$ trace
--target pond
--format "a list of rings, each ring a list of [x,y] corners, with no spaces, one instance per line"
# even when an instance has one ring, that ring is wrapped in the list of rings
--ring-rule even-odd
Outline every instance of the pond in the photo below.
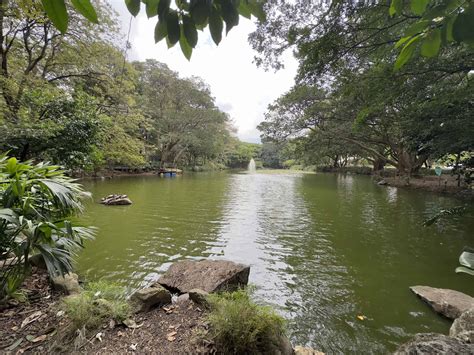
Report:
[[[447,332],[451,323],[435,314],[409,291],[408,286],[417,285],[451,288],[474,295],[474,277],[454,273],[462,247],[474,244],[474,220],[466,216],[423,228],[422,222],[440,208],[454,206],[460,202],[448,197],[414,190],[377,186],[369,177],[329,174],[266,173],[199,173],[170,178],[161,178],[156,176],[115,178],[110,180],[84,181],[85,188],[93,193],[93,201],[88,201],[82,223],[99,227],[96,239],[88,243],[77,259],[78,272],[88,280],[103,278],[121,283],[131,291],[157,279],[173,262],[183,259],[222,258],[251,265],[250,282],[256,286],[255,297],[259,302],[271,304],[290,321],[288,325],[294,345],[307,345],[328,353],[341,352],[381,353],[394,350],[397,345],[419,332]],[[104,206],[97,203],[101,197],[114,193],[128,194],[134,203],[130,206]],[[357,315],[368,317],[362,321]]]

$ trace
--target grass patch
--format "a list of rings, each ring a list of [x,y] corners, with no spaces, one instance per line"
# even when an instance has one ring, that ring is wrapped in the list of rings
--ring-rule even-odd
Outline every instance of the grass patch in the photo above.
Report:
[[[89,283],[84,290],[80,294],[64,298],[62,302],[62,306],[66,314],[72,323],[74,330],[86,328],[85,329],[90,330],[98,327],[106,321],[110,319],[120,322],[124,320],[130,316],[130,307],[125,298],[125,288],[112,283],[103,281]]]
[[[276,350],[281,347],[282,337],[286,335],[285,320],[275,312],[272,308],[255,304],[251,299],[249,291],[245,290],[241,290],[230,293],[212,294],[208,296],[208,301],[210,305],[210,310],[207,317],[210,327],[208,337],[209,335],[219,353],[232,354],[250,353],[254,354],[267,353],[272,353],[272,349]]]

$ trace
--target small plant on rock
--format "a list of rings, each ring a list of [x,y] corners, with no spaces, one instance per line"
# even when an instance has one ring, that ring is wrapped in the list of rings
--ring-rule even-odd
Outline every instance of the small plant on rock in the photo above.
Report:
[[[255,304],[251,299],[249,292],[245,289],[230,293],[212,294],[208,296],[208,301],[210,306],[210,310],[207,319],[210,326],[209,335],[219,353],[230,354],[251,354],[272,353],[281,349],[286,332],[284,319],[275,312],[272,308]]]

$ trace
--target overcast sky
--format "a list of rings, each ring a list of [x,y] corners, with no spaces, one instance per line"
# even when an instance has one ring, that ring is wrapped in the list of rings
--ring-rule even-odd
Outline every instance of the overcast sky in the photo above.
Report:
[[[218,47],[214,44],[207,29],[203,32],[199,31],[199,37],[198,46],[194,49],[190,63],[185,58],[181,52],[178,43],[173,49],[167,49],[165,41],[155,44],[153,38],[154,28],[157,21],[156,17],[148,20],[143,8],[139,15],[132,20],[130,40],[132,47],[128,52],[128,59],[133,60],[144,60],[148,58],[152,58],[165,63],[173,70],[179,72],[182,77],[188,77],[194,75],[201,77],[211,86],[212,93],[219,107],[230,115],[238,129],[238,135],[241,140],[249,142],[260,142],[259,133],[256,129],[257,124],[263,120],[263,116],[268,104],[272,102],[292,86],[297,66],[296,60],[288,53],[285,62],[285,69],[276,72],[266,72],[253,64],[254,52],[247,40],[248,36],[255,28],[255,24],[251,21],[241,17],[240,24],[229,32],[228,36],[224,38]],[[130,17],[123,0],[108,0],[120,15],[122,26],[122,32],[127,33]]]

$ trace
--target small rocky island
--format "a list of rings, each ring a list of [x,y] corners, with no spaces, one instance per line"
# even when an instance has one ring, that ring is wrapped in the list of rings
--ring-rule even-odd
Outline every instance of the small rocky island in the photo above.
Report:
[[[100,203],[106,205],[131,205],[133,202],[129,199],[127,195],[123,194],[111,194],[101,199]]]

